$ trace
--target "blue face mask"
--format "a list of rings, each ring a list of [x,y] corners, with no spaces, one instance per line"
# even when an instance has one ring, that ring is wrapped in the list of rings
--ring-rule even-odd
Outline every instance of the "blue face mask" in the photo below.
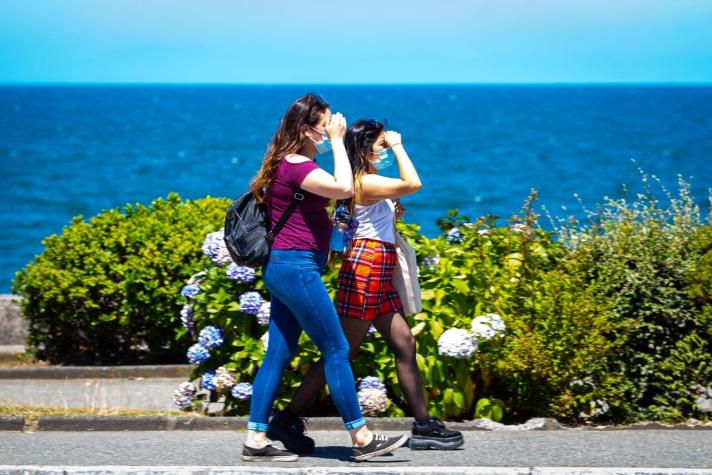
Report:
[[[318,154],[322,154],[327,152],[331,150],[331,145],[328,136],[325,132],[318,131],[316,128],[310,127],[315,131],[320,133],[322,140],[318,142],[314,142],[316,149]]]
[[[378,172],[379,171],[385,169],[389,167],[393,164],[393,157],[389,154],[387,148],[377,153],[379,160],[371,162]]]

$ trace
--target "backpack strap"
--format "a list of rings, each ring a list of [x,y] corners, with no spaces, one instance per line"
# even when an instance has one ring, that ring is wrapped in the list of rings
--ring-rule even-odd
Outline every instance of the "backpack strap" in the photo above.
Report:
[[[266,237],[269,242],[273,243],[276,237],[282,228],[286,223],[291,214],[294,212],[297,206],[300,202],[304,200],[304,195],[299,192],[295,192],[292,201],[287,209],[280,218],[276,225],[267,233]]]

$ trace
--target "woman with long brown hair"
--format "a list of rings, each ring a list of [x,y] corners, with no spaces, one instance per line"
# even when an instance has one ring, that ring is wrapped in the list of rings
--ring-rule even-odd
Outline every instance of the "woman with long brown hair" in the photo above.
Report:
[[[337,408],[351,437],[353,459],[364,460],[393,451],[405,443],[408,436],[391,437],[370,432],[361,413],[349,360],[349,345],[344,335],[332,301],[320,276],[327,258],[332,225],[326,210],[329,199],[350,198],[354,192],[352,171],[344,144],[346,121],[340,113],[332,114],[327,103],[317,95],[309,94],[300,98],[291,105],[282,119],[269,147],[260,170],[250,186],[259,199],[266,203],[271,225],[275,225],[293,200],[300,202],[274,241],[269,259],[263,270],[264,283],[271,295],[271,303],[268,348],[254,381],[247,437],[243,450],[242,460],[257,461],[290,461],[299,458],[296,454],[274,448],[267,436],[268,420],[284,370],[295,354],[300,333],[304,330],[321,352],[326,380]],[[334,171],[332,176],[315,163],[316,155],[333,149]]]

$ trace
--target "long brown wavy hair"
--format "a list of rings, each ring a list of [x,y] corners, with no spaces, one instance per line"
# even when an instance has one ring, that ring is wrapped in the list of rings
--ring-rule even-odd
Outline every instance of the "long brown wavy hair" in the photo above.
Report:
[[[267,150],[260,170],[251,182],[249,188],[255,195],[260,202],[264,200],[266,190],[270,187],[280,160],[287,155],[300,152],[308,140],[303,133],[304,125],[315,127],[329,107],[328,103],[318,95],[309,93],[299,98],[292,104],[282,118]]]

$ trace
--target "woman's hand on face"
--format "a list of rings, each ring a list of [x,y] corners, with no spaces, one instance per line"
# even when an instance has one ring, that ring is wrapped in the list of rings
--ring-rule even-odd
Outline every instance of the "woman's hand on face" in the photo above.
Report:
[[[336,139],[342,139],[345,135],[347,127],[346,126],[346,120],[341,113],[337,112],[331,116],[329,123],[326,126],[326,131],[329,138],[332,141]]]
[[[386,131],[385,134],[385,140],[388,147],[393,147],[394,145],[401,144],[401,134],[395,131]]]

